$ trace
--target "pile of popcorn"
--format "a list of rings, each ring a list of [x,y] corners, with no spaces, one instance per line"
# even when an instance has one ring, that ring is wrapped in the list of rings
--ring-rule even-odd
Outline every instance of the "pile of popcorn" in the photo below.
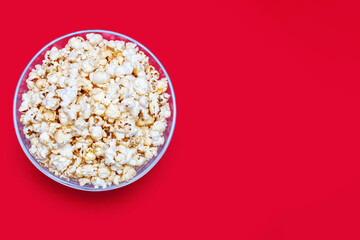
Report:
[[[57,176],[67,179],[76,179],[80,185],[91,184],[96,188],[108,186],[132,179],[136,174],[136,168],[142,165],[157,155],[157,147],[165,143],[163,134],[167,126],[167,119],[171,114],[168,100],[171,96],[166,92],[168,85],[166,78],[159,79],[159,73],[153,66],[149,65],[149,58],[132,42],[105,40],[100,34],[88,33],[85,39],[78,37],[71,38],[63,49],[53,48],[45,54],[45,58],[42,65],[36,65],[26,81],[29,91],[22,95],[22,103],[19,109],[22,114],[20,120],[24,125],[23,131],[31,143],[30,153],[38,160],[41,165]]]

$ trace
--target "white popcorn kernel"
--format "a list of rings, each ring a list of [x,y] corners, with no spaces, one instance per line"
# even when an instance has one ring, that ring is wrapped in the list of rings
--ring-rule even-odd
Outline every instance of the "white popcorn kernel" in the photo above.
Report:
[[[110,83],[107,90],[106,94],[106,98],[107,98],[112,101],[118,99],[119,97],[119,93],[118,95],[119,88],[118,84],[114,83]]]
[[[106,69],[106,73],[108,73],[110,77],[115,77],[116,75],[116,69],[117,65],[115,64],[111,64],[107,66]]]
[[[86,164],[82,166],[81,170],[81,174],[86,177],[92,177],[97,175],[97,172],[98,170],[96,166],[90,164]]]
[[[31,108],[31,93],[30,91],[28,92],[23,94],[22,97],[22,101],[21,105],[19,109],[20,112],[23,112],[29,109],[30,106]]]
[[[114,159],[116,155],[117,148],[116,147],[116,140],[111,140],[109,144],[109,148],[107,150],[106,148],[105,155],[105,164],[107,165],[111,165],[115,163]]]
[[[84,61],[83,61],[81,66],[82,66],[83,71],[87,73],[88,73],[92,72],[95,68],[95,63],[92,59],[88,59]]]
[[[60,76],[58,79],[57,84],[56,82],[57,86],[58,86],[62,88],[65,88],[66,87],[65,82],[67,79],[68,78],[64,76]]]
[[[159,105],[157,101],[151,101],[149,105],[150,113],[156,115],[154,116],[158,115],[159,111],[160,110]]]
[[[90,73],[90,79],[93,83],[98,84],[104,84],[109,82],[110,76],[108,73],[101,71],[95,71],[97,72]]]
[[[74,124],[74,125],[76,129],[81,131],[87,128],[88,127],[88,123],[83,119],[79,118],[81,119],[77,119]]]
[[[91,106],[88,102],[87,104],[85,99],[84,101],[81,101],[80,104],[82,113],[81,115],[84,119],[88,119],[90,117],[91,113]]]
[[[85,158],[84,158],[86,162],[91,162],[96,159],[96,155],[92,152],[88,152],[85,156]]]
[[[167,78],[164,78],[156,82],[157,84],[157,93],[160,94],[166,91],[167,89],[168,84],[167,82]]]
[[[163,94],[159,96],[160,104],[163,105],[167,102],[170,97],[170,95],[166,93],[163,93]]]
[[[34,93],[31,97],[31,105],[35,106],[39,105],[42,101],[43,95],[38,92],[36,93]]]
[[[98,61],[98,64],[101,66],[105,66],[107,64],[107,60],[106,59],[102,59]]]
[[[103,187],[101,188],[105,189],[107,185],[106,186],[106,182],[102,179],[98,177],[94,177],[92,181],[92,185],[93,184],[95,189],[100,188],[98,187]]]
[[[171,116],[171,112],[169,104],[167,102],[167,104],[161,107],[160,110],[159,116],[165,118],[169,118]]]
[[[82,109],[81,108],[79,105],[72,104],[72,105],[69,106],[71,107],[63,108],[63,110],[67,116],[70,121],[75,120],[77,117],[78,112]]]
[[[87,185],[85,184],[90,184],[91,183],[90,179],[86,178],[80,178],[79,181],[79,185],[82,186]]]
[[[106,166],[104,164],[100,164],[98,171],[98,175],[100,178],[105,179],[109,177],[110,175],[110,169]]]
[[[73,146],[69,143],[67,144],[65,144],[61,146],[57,149],[56,148],[56,153],[60,154],[60,155],[69,159],[72,159],[74,155],[73,156],[74,147],[75,146]]]
[[[49,144],[51,140],[50,141],[50,137],[48,133],[44,132],[45,133],[41,133],[39,139],[40,142],[45,145]]]
[[[48,123],[44,122],[42,122],[40,126],[40,132],[42,133],[46,133],[44,132],[48,133],[49,131],[49,127]]]
[[[115,75],[119,77],[129,74],[131,74],[132,73],[134,69],[132,65],[130,64],[132,63],[125,62],[123,65],[119,66],[116,67],[115,71]]]
[[[124,41],[120,41],[116,40],[115,43],[115,48],[116,50],[123,51],[125,48],[125,42]]]
[[[44,147],[40,149],[37,151],[37,156],[39,160],[46,160],[50,152],[49,151],[46,147]]]
[[[82,47],[81,40],[79,38],[75,37],[71,38],[68,42],[68,43],[72,48],[76,49],[80,49]]]
[[[134,90],[138,93],[136,94],[143,95],[149,92],[149,85],[146,79],[147,78],[140,77],[136,79],[134,85]]]
[[[79,66],[74,66],[74,64],[72,64],[69,69],[69,77],[70,79],[74,79],[78,76],[79,70]]]
[[[49,111],[45,111],[41,117],[41,114],[39,113],[37,114],[35,120],[42,121],[44,118],[47,121],[54,121],[56,117],[56,112],[54,111],[47,110]]]
[[[107,108],[105,112],[105,116],[106,116],[111,119],[116,119],[120,117],[120,112],[117,106],[113,104],[110,104]]]
[[[60,104],[62,107],[66,107],[67,106],[75,100],[77,95],[78,88],[76,87],[67,87],[64,89],[58,90],[58,93],[62,101]]]
[[[54,84],[56,84],[57,83],[59,79],[59,75],[55,73],[47,76],[49,83]]]
[[[119,149],[121,153],[122,154],[118,154],[116,158],[116,161],[122,164],[127,164],[132,160],[135,155],[137,151],[136,148],[128,148],[122,145],[118,147],[120,148]]]
[[[119,185],[121,180],[119,175],[115,175],[113,181],[113,182],[117,187]]]
[[[136,174],[136,171],[134,167],[127,165],[125,165],[123,169],[123,173],[121,177],[121,181],[126,181],[126,182],[133,178]]]
[[[49,125],[49,129],[48,131],[49,135],[53,136],[53,135],[57,130],[57,129],[61,127],[62,125],[58,123],[50,123]]]
[[[166,129],[166,127],[167,125],[165,121],[157,121],[153,124],[152,129],[152,131],[156,131],[161,133],[165,131]]]
[[[100,140],[104,135],[104,132],[101,126],[92,126],[90,129],[90,133],[92,138],[96,141]]]
[[[49,55],[50,60],[54,61],[58,59],[60,56],[60,54],[57,48],[56,47],[52,47],[52,48]]]
[[[93,109],[94,114],[99,115],[103,115],[106,109],[106,107],[102,104],[98,102],[97,101],[94,105],[94,111]]]
[[[90,34],[86,34],[86,37],[89,42],[93,45],[96,45],[100,43],[103,39],[103,38],[100,34],[88,33]]]
[[[95,150],[94,151],[95,155],[98,157],[105,156],[105,151],[107,147],[107,145],[103,142],[96,142],[94,145]]]
[[[157,155],[157,147],[152,147],[148,149],[145,153],[145,157],[146,159],[150,159],[155,156]]]
[[[71,139],[72,138],[71,134],[67,134],[63,132],[65,131],[59,130],[54,134],[54,137],[57,143],[64,144],[68,143]]]
[[[154,156],[153,155],[151,151],[149,150],[148,149],[145,153],[145,158],[150,159]]]
[[[31,126],[33,127],[32,130],[33,131],[39,133],[41,128],[41,123],[35,123]]]
[[[102,89],[98,88],[94,88],[91,92],[91,94],[90,92],[91,96],[95,101],[100,102],[105,98],[105,93]]]
[[[139,131],[137,126],[136,125],[132,125],[131,124],[130,129],[126,134],[126,137],[130,138],[136,135],[137,135],[137,134]]]
[[[132,98],[126,98],[121,102],[121,106],[128,111],[134,116],[138,116],[138,115],[140,111],[139,103]]]
[[[54,98],[54,94],[53,93],[49,93],[46,97],[46,98],[43,99],[42,103],[44,107],[51,110],[55,110],[59,107],[60,103],[60,99],[56,98]]]
[[[59,120],[61,124],[66,125],[69,123],[69,118],[67,116],[64,111],[59,111]]]
[[[153,145],[158,146],[163,144],[164,142],[164,137],[162,137],[160,133],[156,131],[151,131],[150,133],[153,141],[152,142]]]
[[[147,97],[143,96],[141,96],[139,100],[139,102],[140,106],[144,109],[146,109],[148,105],[148,101]]]
[[[30,154],[35,156],[38,150],[37,147],[38,146],[33,144],[30,148],[29,150]]]
[[[35,70],[38,76],[41,77],[45,75],[46,73],[46,72],[41,65],[36,65],[35,68]]]
[[[88,51],[89,50],[92,48],[91,44],[87,41],[83,41],[82,43],[81,41],[81,46],[83,49]]]
[[[62,156],[58,155],[51,155],[50,163],[50,167],[51,166],[55,168],[60,172],[61,172],[65,171],[67,167],[71,164],[71,160],[68,159]]]
[[[115,162],[116,161],[112,166],[111,164],[111,170],[115,171],[117,174],[121,174],[122,172],[123,165],[119,162],[117,156],[118,158],[118,154],[115,158]]]
[[[108,106],[110,105],[111,101],[110,99],[105,97],[101,102],[103,105]]]
[[[115,48],[116,46],[116,45],[115,41],[111,40],[107,42],[107,46],[110,48]]]
[[[29,123],[33,122],[35,117],[39,110],[35,108],[32,108],[28,110],[25,114],[24,116],[23,114],[21,119],[20,119],[23,124],[27,125]]]

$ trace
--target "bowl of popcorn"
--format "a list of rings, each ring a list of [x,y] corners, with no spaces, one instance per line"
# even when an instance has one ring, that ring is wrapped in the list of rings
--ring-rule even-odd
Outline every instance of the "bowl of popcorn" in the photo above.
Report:
[[[174,131],[176,116],[176,107],[174,91],[169,76],[160,62],[148,49],[138,42],[124,35],[115,32],[100,30],[86,30],[65,35],[49,43],[37,53],[26,67],[21,76],[16,89],[13,107],[13,116],[16,134],[23,150],[32,163],[43,173],[55,181],[71,188],[88,191],[100,191],[116,189],[132,183],[142,177],[158,162],[165,152],[171,140]]]

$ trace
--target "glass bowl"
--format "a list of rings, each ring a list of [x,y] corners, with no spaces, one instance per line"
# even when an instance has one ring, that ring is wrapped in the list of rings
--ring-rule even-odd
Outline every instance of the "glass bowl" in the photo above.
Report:
[[[147,48],[137,41],[126,36],[115,32],[103,30],[85,30],[83,31],[74,32],[60,37],[49,43],[36,54],[25,68],[20,78],[16,88],[13,105],[13,120],[18,140],[24,152],[34,166],[47,176],[57,182],[69,187],[80,190],[97,192],[111,190],[123,187],[136,181],[142,177],[154,167],[164,154],[170,142],[174,131],[176,119],[176,106],[174,90],[170,79],[164,67],[163,66],[153,53],[150,52]],[[97,33],[102,35],[105,40],[121,40],[127,42],[132,42],[138,45],[139,49],[145,53],[149,58],[149,63],[154,66],[160,75],[160,78],[167,77],[169,86],[166,92],[171,95],[169,102],[172,115],[167,120],[167,127],[164,133],[165,141],[163,145],[158,147],[158,155],[149,160],[147,163],[137,168],[137,173],[132,179],[127,182],[121,182],[118,186],[114,185],[109,186],[104,189],[100,188],[96,189],[91,185],[80,186],[76,180],[70,179],[70,181],[53,175],[47,168],[42,167],[34,157],[30,154],[29,149],[31,146],[30,142],[25,136],[23,132],[23,125],[20,121],[20,117],[22,113],[18,111],[22,101],[22,94],[28,91],[26,80],[31,70],[38,64],[42,65],[42,61],[46,52],[55,46],[59,49],[63,48],[67,43],[69,39],[75,36],[80,36],[85,39],[87,33]]]

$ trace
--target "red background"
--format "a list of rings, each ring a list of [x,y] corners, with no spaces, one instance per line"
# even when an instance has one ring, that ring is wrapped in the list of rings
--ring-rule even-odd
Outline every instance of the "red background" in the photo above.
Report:
[[[1,4],[0,16],[2,31],[0,40],[1,56],[1,82],[0,97],[2,109],[1,128],[1,215],[0,234],[4,239],[29,237],[59,239],[73,238],[84,239],[148,239],[360,239],[360,124],[360,46],[360,6],[358,1],[308,1],[264,0],[242,1],[231,0],[207,1],[114,1],[79,2],[73,1],[30,1],[26,2],[10,1]],[[95,193],[82,192],[62,186],[43,175],[28,161],[16,138],[12,120],[12,101],[18,79],[28,62],[45,44],[62,35],[83,29],[102,29],[116,31],[134,38],[149,48],[162,62],[170,75],[177,96],[178,116],[174,137],[164,157],[145,177],[127,187],[109,192]]]

